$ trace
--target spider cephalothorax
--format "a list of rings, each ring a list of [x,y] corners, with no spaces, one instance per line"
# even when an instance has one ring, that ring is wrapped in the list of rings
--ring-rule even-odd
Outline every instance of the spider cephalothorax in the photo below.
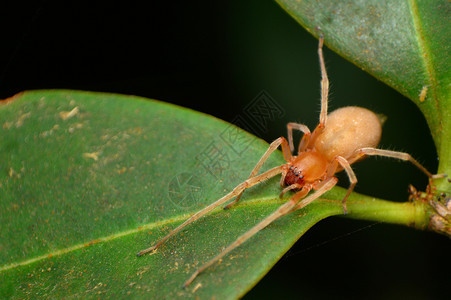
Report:
[[[328,163],[324,156],[317,152],[310,151],[301,153],[297,156],[292,156],[291,161],[287,164],[287,168],[284,171],[285,177],[283,183],[284,186],[290,186],[294,184],[298,184],[299,185],[298,189],[307,184],[312,184],[316,181],[323,178],[326,174],[327,168]]]

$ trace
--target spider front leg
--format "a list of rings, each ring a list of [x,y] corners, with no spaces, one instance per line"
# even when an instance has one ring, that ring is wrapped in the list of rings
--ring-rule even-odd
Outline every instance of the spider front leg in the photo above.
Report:
[[[278,166],[263,173],[257,176],[248,179],[233,189],[233,191],[218,200],[196,213],[183,223],[177,227],[164,237],[158,241],[155,245],[139,252],[136,256],[141,256],[156,249],[172,236],[181,230],[186,226],[200,218],[218,206],[224,203],[234,197],[242,193],[246,189],[252,186],[268,179],[275,176],[283,171],[283,166]]]
[[[261,230],[277,219],[299,208],[304,207],[313,201],[332,188],[336,184],[337,180],[334,176],[324,181],[318,189],[312,194],[300,202],[298,201],[307,194],[311,187],[312,186],[307,186],[299,191],[287,202],[281,206],[274,212],[251,229],[239,237],[231,244],[215,257],[194,272],[191,276],[185,283],[183,287],[187,287],[197,276],[223,257],[246,241]]]
[[[316,189],[316,192],[310,196],[309,196],[298,203],[294,209],[295,210],[301,209],[309,204],[334,187],[338,181],[339,180],[335,177],[329,177],[329,178],[325,180],[319,184],[313,187]]]
[[[264,163],[275,150],[280,146],[282,147],[282,151],[285,159],[288,163],[291,159],[291,154],[287,140],[283,137],[279,137],[279,138],[272,142],[269,147],[264,154],[260,159],[250,174],[249,177],[250,178],[254,177],[259,171],[261,167]],[[224,207],[224,209],[228,209],[238,202],[244,192],[244,189],[236,198],[236,199]]]

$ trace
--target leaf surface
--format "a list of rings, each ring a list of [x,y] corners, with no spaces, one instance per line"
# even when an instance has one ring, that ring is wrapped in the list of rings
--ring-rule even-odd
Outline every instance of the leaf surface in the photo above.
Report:
[[[0,297],[114,297],[130,295],[149,298],[215,297],[220,298],[236,298],[250,289],[276,262],[305,231],[323,218],[342,213],[340,201],[320,200],[301,210],[275,222],[203,274],[186,291],[181,288],[184,281],[200,266],[281,204],[278,177],[250,189],[244,194],[243,201],[233,209],[226,211],[219,209],[190,226],[170,240],[153,255],[135,257],[138,251],[148,247],[192,214],[225,194],[246,178],[254,165],[267,148],[266,143],[227,123],[200,113],[152,100],[129,96],[71,91],[32,91],[20,94],[0,106],[0,268]],[[264,170],[283,163],[282,155],[278,151],[264,166]],[[328,194],[329,199],[342,199],[342,190],[338,188]]]

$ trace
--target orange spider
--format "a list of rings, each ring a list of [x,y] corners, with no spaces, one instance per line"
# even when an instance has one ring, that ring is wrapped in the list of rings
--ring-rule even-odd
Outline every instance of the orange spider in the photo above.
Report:
[[[320,121],[312,134],[306,125],[295,123],[287,123],[288,141],[283,137],[276,139],[269,147],[252,171],[248,179],[234,188],[231,192],[198,212],[157,242],[154,246],[139,252],[138,257],[155,250],[169,238],[181,230],[186,226],[200,218],[220,205],[235,197],[237,198],[224,208],[229,208],[239,200],[245,189],[282,173],[280,184],[283,188],[281,195],[291,190],[296,191],[294,195],[274,212],[231,244],[215,257],[194,272],[190,278],[185,282],[184,287],[188,286],[200,273],[269,224],[275,220],[291,212],[304,207],[335,186],[338,180],[334,174],[345,169],[350,181],[350,185],[346,194],[342,201],[345,215],[347,213],[346,200],[356,185],[357,179],[350,165],[368,155],[375,155],[395,158],[411,162],[426,174],[430,178],[438,177],[442,175],[433,175],[407,153],[379,149],[375,148],[379,142],[382,130],[380,121],[376,114],[364,108],[352,106],[338,109],[328,115],[328,98],[329,84],[322,51],[323,37],[321,36],[319,40],[318,52],[322,77],[321,84],[321,106]],[[287,163],[257,175],[262,165],[267,159],[280,145],[284,156]],[[298,147],[297,155],[293,155],[294,150],[292,134],[293,129],[305,133]],[[308,196],[312,189],[316,191]]]

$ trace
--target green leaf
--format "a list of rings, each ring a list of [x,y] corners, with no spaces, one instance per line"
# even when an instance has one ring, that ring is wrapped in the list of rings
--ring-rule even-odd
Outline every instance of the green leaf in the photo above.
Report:
[[[209,296],[214,295],[218,298],[233,298],[242,295],[254,285],[306,230],[323,218],[343,212],[339,201],[318,201],[307,208],[273,224],[200,277],[186,290],[180,289],[183,283],[195,269],[219,252],[233,240],[283,203],[277,196],[280,192],[277,177],[247,191],[241,204],[228,211],[219,210],[192,225],[172,239],[155,254],[136,258],[137,251],[149,246],[194,212],[220,197],[246,178],[255,163],[267,147],[266,143],[229,124],[209,116],[171,105],[136,97],[71,91],[34,91],[21,94],[0,106],[0,199],[0,297],[78,297],[140,295],[152,298],[161,297]],[[284,163],[280,153],[276,153],[264,168]],[[343,194],[339,190],[328,194],[339,197]]]
[[[449,34],[449,13],[451,9],[450,1],[443,0],[432,1],[422,0],[399,1],[395,0],[353,0],[349,1],[335,0],[327,1],[305,0],[276,0],[284,9],[313,35],[323,34],[328,47],[392,87],[415,102],[426,118],[435,142],[440,159],[439,173],[451,173],[451,100],[450,96],[451,82],[450,52],[451,38]],[[442,180],[443,190],[449,189],[449,184]]]
[[[139,296],[150,298],[184,298],[188,296],[200,297],[235,298],[245,294],[310,227],[329,216],[342,214],[341,200],[345,190],[336,188],[303,209],[276,221],[204,273],[185,291],[181,287],[190,274],[283,203],[285,199],[279,199],[279,178],[274,178],[248,190],[239,204],[229,211],[217,209],[211,214],[194,223],[171,239],[154,254],[136,258],[137,251],[148,247],[198,210],[222,196],[243,180],[267,148],[266,143],[231,125],[209,116],[171,105],[137,97],[73,91],[36,91],[22,93],[0,106],[0,167],[0,212],[0,298],[50,297]],[[392,203],[353,193],[347,204],[351,217],[381,221],[380,210],[384,211],[382,222],[412,224],[423,229],[427,224],[422,204]],[[277,151],[263,167],[269,168],[285,162]]]

